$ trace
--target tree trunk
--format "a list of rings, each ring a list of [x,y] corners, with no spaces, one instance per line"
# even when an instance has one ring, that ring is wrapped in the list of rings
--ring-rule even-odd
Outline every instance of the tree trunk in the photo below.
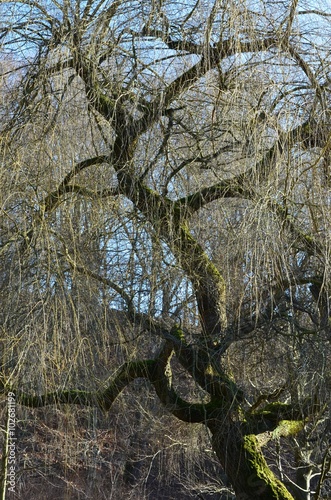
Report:
[[[260,449],[256,435],[243,435],[242,430],[239,423],[232,420],[230,416],[223,419],[221,418],[209,425],[213,435],[212,441],[214,450],[217,455],[228,478],[233,486],[237,500],[294,500],[293,497],[282,483],[273,473],[268,466]]]

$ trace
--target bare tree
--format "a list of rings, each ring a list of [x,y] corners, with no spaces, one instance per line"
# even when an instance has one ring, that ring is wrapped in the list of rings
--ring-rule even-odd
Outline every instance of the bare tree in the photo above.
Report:
[[[183,422],[204,424],[211,434],[213,448],[238,499],[276,499],[309,498],[314,486],[299,473],[302,466],[326,481],[327,445],[328,419],[330,343],[330,110],[329,51],[330,13],[325,7],[298,0],[279,2],[231,2],[115,1],[5,2],[1,4],[2,81],[1,172],[2,378],[3,393],[15,392],[19,404],[36,408],[56,404],[95,406],[107,412],[124,388],[138,378],[147,379],[168,411]],[[121,346],[122,363],[115,371],[102,352],[109,329],[107,323],[111,309],[125,311],[129,323],[114,336],[113,346]],[[291,452],[304,436],[307,447],[312,433],[319,446],[302,465],[303,455],[290,465]],[[197,391],[185,393],[177,380],[182,369]],[[322,494],[322,480],[316,485],[316,498]]]

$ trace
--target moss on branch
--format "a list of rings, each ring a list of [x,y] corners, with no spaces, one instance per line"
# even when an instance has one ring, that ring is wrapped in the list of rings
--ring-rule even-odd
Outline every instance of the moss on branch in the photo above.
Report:
[[[254,435],[246,435],[243,439],[243,446],[246,457],[246,462],[249,466],[250,472],[247,479],[248,486],[253,489],[256,497],[262,500],[276,499],[287,500],[294,500],[292,495],[288,491],[284,485],[277,479],[268,466],[260,449],[257,437]]]
[[[303,420],[281,420],[275,430],[273,431],[272,436],[274,438],[293,436],[297,435],[298,433],[304,429],[305,423]]]

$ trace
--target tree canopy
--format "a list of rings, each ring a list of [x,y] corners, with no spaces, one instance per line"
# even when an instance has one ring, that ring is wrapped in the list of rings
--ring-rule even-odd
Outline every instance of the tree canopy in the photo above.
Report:
[[[55,1],[5,0],[0,4],[1,82],[0,176],[1,328],[1,393],[14,392],[18,405],[36,408],[52,405],[87,406],[110,412],[117,397],[137,379],[146,379],[167,411],[182,422],[205,425],[231,491],[240,499],[324,499],[330,465],[330,181],[330,59],[331,11],[329,2],[289,1],[124,1]],[[284,449],[274,465],[271,453],[281,442]]]

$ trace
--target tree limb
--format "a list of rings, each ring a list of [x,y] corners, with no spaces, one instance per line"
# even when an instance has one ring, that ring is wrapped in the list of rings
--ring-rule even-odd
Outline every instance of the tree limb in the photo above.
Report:
[[[175,391],[169,378],[168,364],[172,353],[172,348],[167,341],[156,359],[125,362],[112,378],[106,382],[107,385],[105,389],[100,389],[94,392],[81,390],[62,390],[41,395],[31,395],[15,390],[12,387],[9,391],[15,394],[17,403],[27,407],[38,408],[50,405],[65,404],[87,406],[95,406],[105,411],[109,410],[117,397],[132,381],[138,378],[146,378],[151,382],[162,404],[166,407],[168,411],[181,420],[192,423],[204,423],[209,409],[209,405],[190,403],[182,399]]]

